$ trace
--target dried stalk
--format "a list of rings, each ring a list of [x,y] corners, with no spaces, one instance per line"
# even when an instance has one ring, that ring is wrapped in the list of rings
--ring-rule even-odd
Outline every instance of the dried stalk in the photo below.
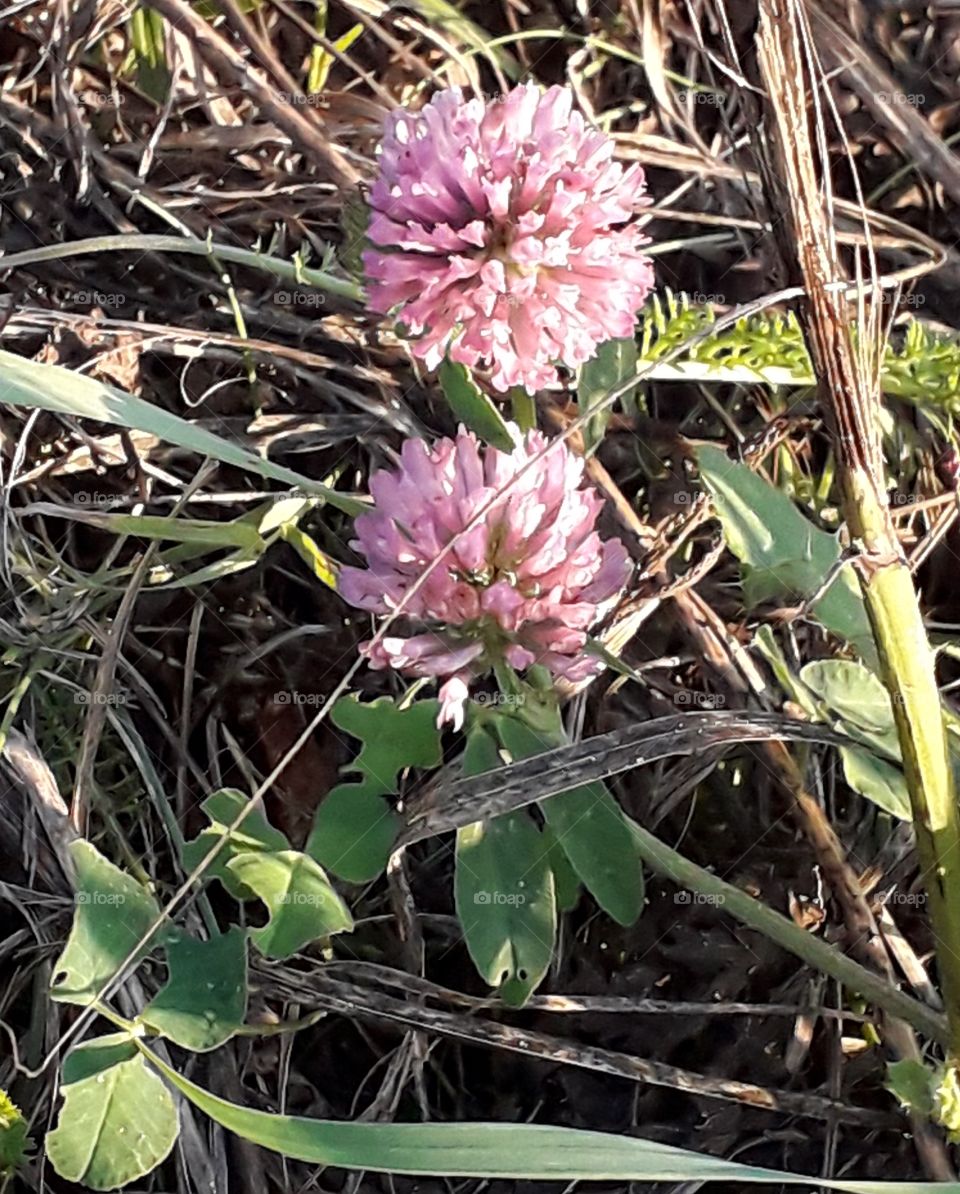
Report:
[[[861,313],[859,341],[854,344],[834,233],[826,211],[830,198],[830,173],[819,107],[821,76],[799,0],[759,0],[758,61],[767,100],[768,124],[762,166],[771,211],[786,213],[776,230],[784,260],[806,290],[801,316],[835,448],[845,521],[858,552],[856,565],[881,664],[881,675],[891,695],[926,887],[949,1028],[949,1056],[955,1064],[960,1057],[960,824],[933,661],[910,571],[899,543],[886,498],[879,430],[879,351],[868,353],[871,329],[876,331],[877,303]]]

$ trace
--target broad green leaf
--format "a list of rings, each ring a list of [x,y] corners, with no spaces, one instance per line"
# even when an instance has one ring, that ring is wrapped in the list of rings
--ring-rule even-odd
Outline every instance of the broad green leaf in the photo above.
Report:
[[[553,873],[549,865],[546,843],[525,809],[461,829],[457,834],[455,884],[457,913],[470,955],[481,976],[490,986],[498,988],[505,1003],[520,1007],[540,982],[551,962],[556,932],[556,901]]]
[[[843,660],[823,660],[809,663],[800,670],[802,684],[821,702],[820,716],[839,718],[841,729],[863,742],[864,746],[839,748],[845,776],[848,785],[890,814],[907,821],[912,820],[912,807],[905,778],[899,766],[900,752],[890,696],[878,678],[862,664]]]
[[[178,1135],[178,1117],[171,1095],[158,1076],[149,1069],[140,1055],[66,1086],[57,1126],[46,1136],[46,1152],[55,1171],[62,1177],[96,1191],[112,1190],[147,1175],[170,1153]]]
[[[457,834],[455,873],[456,908],[466,944],[479,973],[491,987],[497,987],[506,1003],[520,1007],[544,977],[552,956],[556,932],[556,906],[554,880],[548,860],[548,845],[525,809],[460,829]],[[474,775],[501,765],[495,740],[480,726],[469,733],[463,768],[465,775]]]
[[[87,1079],[116,1065],[137,1056],[137,1048],[129,1032],[118,1032],[87,1040],[72,1048],[64,1059],[61,1075],[61,1084],[65,1086]]]
[[[0,1090],[0,1176],[5,1176],[14,1171],[23,1159],[26,1152],[28,1125],[19,1108],[14,1104],[5,1091]]]
[[[228,1041],[245,1020],[247,1000],[247,973],[246,930],[233,925],[226,933],[205,941],[185,936],[167,944],[168,981],[142,1013],[141,1020],[155,1030],[181,1046],[195,1052],[209,1051]]]
[[[856,662],[832,659],[814,661],[804,666],[799,673],[801,681],[834,713],[844,721],[874,735],[891,739],[896,751],[897,736],[890,695],[880,680],[871,670]]]
[[[731,460],[723,451],[708,444],[697,449],[697,455],[702,481],[711,495],[729,548],[741,562],[744,596],[749,607],[772,598],[798,600],[809,598],[820,589],[841,556],[837,537],[815,526],[785,494],[743,464]],[[811,612],[830,631],[851,644],[869,665],[877,659],[871,630],[858,585],[849,564],[840,570],[826,591],[812,606]]]
[[[870,800],[886,812],[904,821],[912,821],[912,807],[906,781],[902,770],[866,748],[841,747],[840,752],[846,782],[851,788]]]
[[[254,891],[268,907],[271,917],[266,927],[252,930],[251,935],[264,956],[276,959],[288,958],[311,941],[352,929],[353,921],[349,911],[329,882],[320,866],[310,856],[291,850],[281,852],[237,854],[227,864],[230,871],[247,887]]]
[[[640,916],[644,900],[644,884],[641,860],[626,817],[603,783],[596,782],[554,795],[540,804],[544,817],[567,856],[574,871],[602,908],[620,924],[631,924]],[[554,732],[533,729],[517,716],[500,715],[495,720],[496,731],[514,759],[519,760],[549,750],[563,743],[562,725]]]
[[[436,726],[440,703],[435,700],[418,701],[402,710],[389,698],[380,698],[372,702],[362,703],[354,697],[346,697],[337,702],[330,713],[335,726],[363,741],[363,747],[358,755],[344,770],[361,772],[373,782],[364,785],[375,794],[395,793],[398,789],[398,772],[409,767],[429,768],[439,765],[442,757],[439,732]]]
[[[808,1190],[818,1186],[851,1194],[960,1194],[960,1182],[842,1180],[805,1176],[751,1166],[632,1136],[546,1125],[483,1122],[447,1123],[382,1123],[327,1121],[249,1109],[220,1098],[183,1077],[141,1046],[159,1070],[187,1099],[224,1128],[260,1146],[312,1165],[420,1176],[567,1182],[605,1181],[621,1187],[630,1182],[718,1182],[801,1186]]]
[[[435,768],[442,759],[440,736],[436,726],[439,704],[436,700],[420,701],[401,709],[389,697],[363,703],[353,696],[337,701],[330,715],[335,725],[363,743],[359,755],[342,770],[362,774],[362,782],[337,785],[326,797],[318,808],[306,853],[348,882],[367,882],[384,870],[401,822],[382,795],[399,791],[399,773],[409,767]]]
[[[340,878],[353,883],[369,882],[384,871],[402,821],[382,796],[370,790],[363,784],[341,784],[327,794],[316,813],[313,828],[306,846],[306,853]]]
[[[483,442],[503,451],[510,452],[514,450],[515,444],[504,419],[490,397],[481,391],[464,365],[445,359],[439,370],[439,380],[445,396],[456,418],[479,437]]]
[[[52,993],[54,1000],[82,1004],[90,1003],[117,972],[159,916],[159,907],[153,896],[139,883],[101,855],[88,841],[72,842],[69,849],[76,871],[75,911],[73,924],[64,950],[55,966]]]
[[[222,848],[209,865],[205,875],[209,878],[218,878],[227,890],[239,901],[253,898],[253,893],[241,883],[227,865],[233,855],[255,851],[271,852],[289,850],[289,843],[284,835],[269,824],[260,807],[249,813],[237,829],[230,832],[229,828],[249,802],[249,797],[237,789],[221,789],[211,794],[200,806],[212,823],[195,838],[182,846],[182,864],[189,873],[196,869],[214,846],[223,842]]]
[[[637,372],[637,342],[632,338],[605,341],[599,348],[595,356],[581,367],[578,382],[578,408],[581,415],[590,411]],[[584,450],[589,454],[596,450],[603,438],[613,409],[609,406],[591,417],[583,427]],[[623,396],[627,402],[637,390],[635,386]]]
[[[362,513],[366,505],[232,443],[165,410],[118,388],[57,365],[37,363],[5,351],[0,351],[0,402],[31,409],[41,409],[144,431],[172,444],[322,497],[332,505],[350,514]]]

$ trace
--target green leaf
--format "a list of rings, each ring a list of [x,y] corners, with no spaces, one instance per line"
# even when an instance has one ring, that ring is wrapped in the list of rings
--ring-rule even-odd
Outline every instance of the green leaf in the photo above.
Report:
[[[574,871],[602,908],[619,924],[631,924],[639,917],[645,900],[642,863],[626,817],[603,783],[596,782],[554,795],[540,804],[546,820],[568,858]],[[557,729],[551,732],[532,729],[518,716],[499,715],[495,723],[497,733],[515,760],[531,757],[562,744],[564,738],[557,714]]]
[[[888,1064],[886,1086],[897,1099],[902,1107],[926,1117],[932,1116],[934,1108],[934,1094],[935,1074],[921,1062],[913,1059],[903,1059]]]
[[[590,411],[637,372],[637,343],[632,337],[628,339],[614,339],[602,344],[593,358],[581,367],[578,382],[578,407],[581,415]],[[613,409],[609,406],[591,417],[583,427],[584,446],[588,455],[594,452],[602,440]],[[637,390],[634,386],[623,395],[622,401],[629,402]]]
[[[843,660],[819,660],[806,664],[799,673],[801,681],[834,713],[845,722],[873,735],[890,739],[898,754],[896,729],[890,695],[880,680],[871,670],[859,663]]]
[[[339,493],[294,471],[275,464],[163,409],[115,387],[57,365],[37,363],[5,351],[0,351],[0,402],[114,424],[152,434],[166,442],[284,483],[298,490],[324,497],[330,504],[350,514],[357,514],[368,508],[365,504]]]
[[[210,828],[204,830],[194,839],[183,844],[182,851],[182,864],[187,871],[192,872],[218,842],[223,842],[223,846],[206,871],[207,878],[218,878],[233,897],[241,901],[253,898],[254,893],[238,881],[236,875],[228,867],[229,860],[238,853],[282,851],[291,848],[284,834],[270,825],[260,807],[253,810],[236,830],[229,831],[229,827],[249,803],[249,797],[237,789],[221,789],[211,794],[201,806],[211,822]]]
[[[571,911],[577,906],[581,893],[581,883],[566,854],[549,824],[545,824],[542,831],[548,853],[548,862],[554,874],[556,896],[558,911],[563,912]]]
[[[874,673],[859,663],[842,660],[821,660],[805,665],[800,672],[800,680],[821,703],[820,716],[839,718],[840,727],[852,737],[863,740],[863,747],[842,747],[840,753],[848,785],[892,815],[907,821],[912,820],[912,807],[905,778],[899,766],[900,752],[890,695]]]
[[[352,929],[353,921],[349,911],[318,864],[305,854],[290,850],[280,852],[238,854],[228,862],[229,870],[264,901],[270,912],[270,921],[264,928],[252,930],[252,936],[264,956],[276,959],[288,958],[311,941]]]
[[[794,505],[790,498],[745,465],[733,461],[718,448],[705,444],[696,451],[702,480],[711,495],[729,547],[742,564],[744,599],[749,607],[773,598],[804,601],[818,591],[841,556],[837,537],[817,527]],[[830,631],[851,644],[867,664],[876,662],[876,651],[866,611],[850,565],[841,569],[824,594],[812,605],[811,612]]]
[[[904,821],[912,821],[912,806],[904,774],[899,768],[866,749],[842,747],[840,751],[846,781],[851,788],[870,800],[886,812]]]
[[[55,967],[52,994],[54,1000],[80,1004],[89,1004],[117,972],[159,916],[159,907],[154,897],[135,880],[106,859],[88,841],[75,841],[68,846],[76,871],[75,916],[66,946]]]
[[[384,871],[402,822],[383,797],[369,790],[365,784],[342,784],[330,791],[318,809],[305,852],[340,878],[348,882],[361,883],[371,881]]]
[[[960,1182],[939,1183],[815,1178],[755,1167],[632,1136],[535,1124],[493,1123],[349,1123],[275,1114],[239,1106],[202,1089],[150,1054],[150,1060],[184,1096],[221,1126],[260,1146],[313,1165],[418,1176],[461,1177],[539,1181],[606,1181],[621,1186],[631,1182],[671,1181],[786,1184],[810,1188],[820,1186],[852,1194],[960,1194]]]
[[[26,1154],[28,1126],[19,1108],[14,1104],[5,1091],[0,1090],[0,1176],[8,1175],[16,1169]]]
[[[490,397],[481,391],[464,365],[445,359],[439,370],[439,380],[445,396],[456,418],[486,443],[503,451],[512,452],[516,446],[505,421]]]
[[[141,1020],[156,1031],[183,1047],[195,1052],[209,1051],[228,1041],[245,1020],[247,1001],[247,973],[246,930],[234,925],[226,933],[205,941],[185,936],[167,944],[169,979],[142,1014]]]
[[[87,1079],[116,1065],[137,1056],[137,1048],[130,1033],[124,1031],[90,1039],[72,1048],[64,1059],[61,1075],[61,1084],[65,1086]]]
[[[460,829],[457,834],[455,877],[456,908],[468,950],[478,971],[489,985],[499,988],[504,1002],[520,1007],[544,977],[552,956],[556,932],[556,906],[554,880],[548,860],[548,845],[525,809]],[[495,740],[479,725],[469,731],[463,762],[463,773],[469,777],[502,765]]]
[[[498,988],[505,1003],[520,1007],[544,977],[552,956],[556,932],[556,906],[553,873],[549,865],[546,843],[525,809],[460,829],[457,834],[455,882],[456,908],[469,953],[481,976],[490,986]]]
[[[440,736],[436,726],[439,704],[436,700],[418,701],[403,709],[388,697],[365,703],[352,696],[336,702],[330,715],[335,725],[363,743],[358,756],[342,770],[362,774],[362,783],[337,785],[319,806],[306,849],[308,854],[344,880],[357,883],[371,880],[384,871],[401,822],[382,796],[399,792],[399,772],[411,767],[430,768],[439,765],[442,757]]]
[[[147,1067],[141,1055],[66,1086],[57,1126],[46,1137],[46,1154],[58,1175],[96,1191],[112,1190],[147,1175],[170,1153],[178,1135],[178,1119],[173,1100],[160,1078]]]
[[[361,772],[373,782],[366,784],[367,790],[380,794],[398,792],[398,772],[409,767],[431,768],[439,765],[442,755],[439,732],[436,725],[440,702],[433,700],[417,702],[402,710],[389,698],[380,698],[372,702],[362,703],[354,697],[348,697],[336,702],[330,714],[335,725],[364,743],[360,753],[344,770]]]

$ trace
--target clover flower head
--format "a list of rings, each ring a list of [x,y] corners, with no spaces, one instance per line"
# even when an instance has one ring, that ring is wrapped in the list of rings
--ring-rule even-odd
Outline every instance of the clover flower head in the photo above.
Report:
[[[560,440],[549,441],[538,431],[523,436],[508,424],[516,445],[511,453],[480,445],[473,434],[461,428],[455,439],[443,439],[431,447],[417,438],[404,442],[399,469],[376,471],[369,484],[375,507],[357,518],[354,548],[366,559],[367,568],[343,567],[338,589],[348,603],[382,616],[397,612],[413,633],[393,632],[360,646],[373,668],[394,668],[409,675],[442,677],[440,721],[461,726],[470,683],[501,661],[520,671],[539,662],[555,676],[577,682],[602,671],[602,661],[584,651],[588,633],[609,601],[624,588],[631,567],[620,540],[602,541],[594,528],[603,501],[592,488],[582,488],[583,461]]]
[[[434,369],[445,355],[468,366],[492,366],[491,385],[502,393],[517,385],[533,392],[557,381],[556,363],[573,368],[592,358],[601,342],[633,336],[635,316],[653,285],[652,264],[640,249],[645,241],[635,216],[646,203],[643,169],[613,161],[613,139],[589,126],[572,105],[572,90],[557,85],[544,92],[532,84],[517,87],[498,100],[465,99],[458,87],[439,92],[419,113],[400,109],[387,118],[377,179],[371,191],[370,249],[363,254],[371,307],[382,314],[392,312],[415,339],[412,351]]]

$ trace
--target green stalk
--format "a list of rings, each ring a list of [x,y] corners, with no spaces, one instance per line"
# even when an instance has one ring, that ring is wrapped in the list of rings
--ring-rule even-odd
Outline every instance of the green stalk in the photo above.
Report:
[[[943,715],[932,656],[912,578],[888,508],[880,434],[880,374],[885,340],[878,288],[858,305],[860,327],[854,344],[849,310],[842,287],[845,276],[837,252],[835,231],[829,223],[831,166],[826,125],[836,114],[818,107],[823,90],[800,0],[758,0],[757,61],[768,113],[757,145],[769,210],[788,214],[777,230],[783,261],[806,290],[800,313],[832,438],[843,513],[857,555],[856,565],[880,661],[881,674],[892,702],[937,950],[938,966],[948,1024],[948,1063],[960,1066],[960,824]],[[876,269],[867,227],[868,266],[874,278]]]
[[[946,1043],[948,1035],[943,1017],[861,965],[842,951],[808,932],[774,909],[684,857],[638,824],[631,822],[631,831],[643,860],[651,869],[685,889],[707,897],[727,914],[760,933],[813,968],[837,980],[850,992],[857,993],[891,1015],[907,1022],[930,1039]]]
[[[890,693],[911,803],[923,879],[929,899],[929,914],[936,941],[937,964],[950,1028],[948,1045],[951,1063],[960,1064],[960,816],[955,789],[947,735],[934,668],[934,663],[909,565],[900,557],[874,566],[875,552],[886,539],[889,518],[886,509],[871,509],[872,497],[850,484],[844,506],[851,529],[859,524],[867,551],[859,568],[861,586],[879,655],[882,679]]]

